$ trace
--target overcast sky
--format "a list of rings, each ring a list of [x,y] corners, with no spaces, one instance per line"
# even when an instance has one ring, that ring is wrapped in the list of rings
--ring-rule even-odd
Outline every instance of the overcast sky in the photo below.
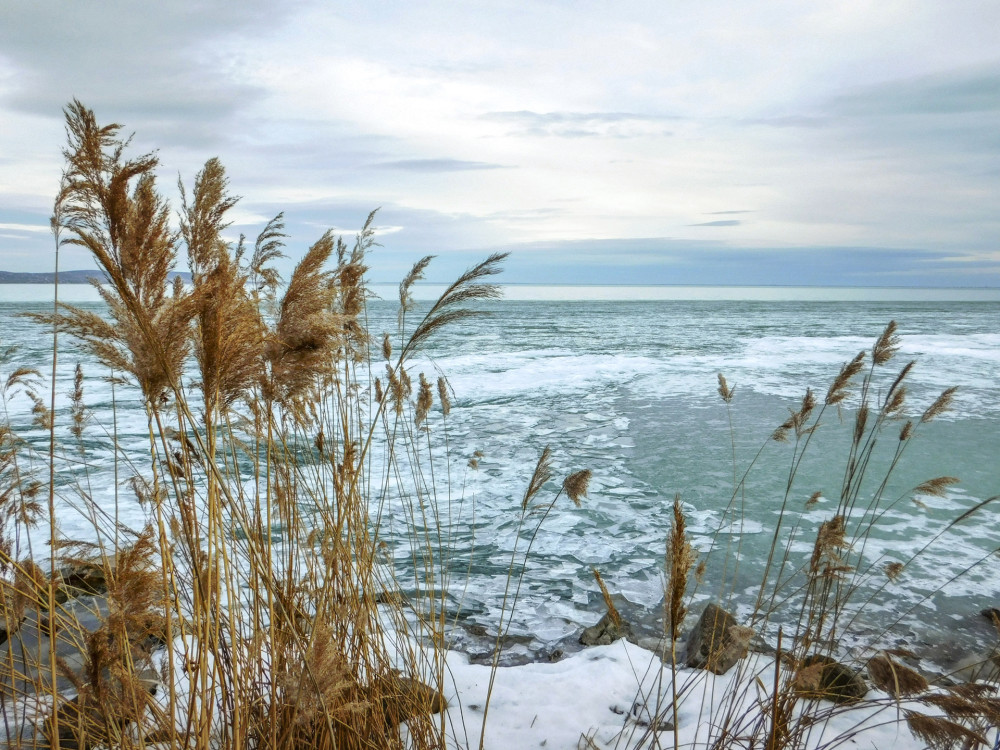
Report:
[[[173,198],[178,174],[189,186],[203,161],[217,155],[227,167],[233,192],[242,196],[231,231],[253,237],[274,213],[286,212],[292,260],[329,227],[350,236],[377,206],[380,247],[372,258],[374,280],[395,280],[423,254],[439,254],[428,277],[442,281],[494,249],[512,250],[506,282],[1000,286],[1000,4],[996,0],[771,2],[728,0],[637,2],[387,2],[162,0],[146,3],[105,0],[12,0],[0,6],[0,270],[51,271],[54,254],[47,224],[61,168],[62,109],[72,97],[135,134],[135,151],[159,149],[161,186]],[[91,268],[81,252],[65,252],[62,268]]]

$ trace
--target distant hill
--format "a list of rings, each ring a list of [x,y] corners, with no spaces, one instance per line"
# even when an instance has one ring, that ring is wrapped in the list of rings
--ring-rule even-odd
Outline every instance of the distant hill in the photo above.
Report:
[[[56,276],[51,272],[33,273],[0,271],[0,284],[53,284]],[[60,271],[59,276],[59,284],[79,284],[88,283],[91,278],[101,281],[103,277],[102,272],[96,270],[82,270]],[[189,282],[191,278],[190,273],[184,272],[172,272],[171,279],[175,276],[180,276],[185,282]]]

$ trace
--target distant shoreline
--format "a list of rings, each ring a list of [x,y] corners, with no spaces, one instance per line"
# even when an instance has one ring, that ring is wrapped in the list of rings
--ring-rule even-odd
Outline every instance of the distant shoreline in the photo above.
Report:
[[[0,284],[54,284],[56,276],[54,272],[18,272],[0,271]],[[88,284],[92,281],[102,282],[106,279],[101,272],[96,270],[71,270],[59,272],[59,284]],[[190,281],[190,273],[184,272],[172,272],[170,277],[179,276],[186,282]]]
[[[1000,287],[957,287],[799,286],[663,285],[529,284],[500,282],[504,299],[514,302],[609,302],[618,301],[641,302],[763,302],[770,303],[793,302],[875,302],[892,303],[966,302],[1000,303]],[[20,273],[0,271],[0,303],[35,303],[50,300],[55,292],[53,273]],[[89,282],[93,280],[103,281],[100,270],[67,270],[59,273],[60,300],[68,303],[101,301],[99,293]],[[423,282],[413,285],[412,294],[418,300],[434,300],[447,289],[446,285],[432,282]],[[376,299],[394,300],[398,294],[398,283],[371,281],[368,287]],[[172,272],[186,283],[190,284],[190,273]]]

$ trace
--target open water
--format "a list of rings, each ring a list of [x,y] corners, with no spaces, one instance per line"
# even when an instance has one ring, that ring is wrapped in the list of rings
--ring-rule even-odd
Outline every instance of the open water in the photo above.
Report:
[[[625,611],[652,628],[662,599],[664,553],[675,493],[682,499],[694,545],[708,565],[694,601],[723,598],[745,617],[753,607],[785,493],[795,445],[768,440],[810,386],[821,398],[843,363],[870,346],[890,320],[897,320],[902,341],[896,359],[876,373],[876,390],[884,391],[906,361],[917,360],[908,382],[907,417],[918,417],[946,386],[960,387],[951,412],[918,428],[884,491],[879,518],[869,539],[854,544],[862,559],[856,630],[872,633],[892,626],[883,642],[930,650],[952,642],[966,649],[984,647],[992,635],[981,609],[1000,605],[1000,501],[949,529],[949,522],[1000,490],[1000,299],[988,293],[937,302],[927,293],[844,295],[724,291],[537,293],[514,288],[514,297],[489,306],[493,315],[441,333],[410,367],[410,373],[446,374],[454,393],[453,410],[445,422],[435,410],[429,423],[434,438],[446,438],[451,450],[450,607],[458,616],[456,643],[472,651],[486,647],[471,634],[495,632],[516,538],[520,555],[530,536],[518,523],[521,498],[541,450],[552,447],[555,477],[535,502],[554,498],[562,476],[586,467],[594,472],[588,496],[579,509],[563,496],[545,519],[532,545],[511,626],[516,652],[537,653],[568,642],[603,612],[592,570],[597,568]],[[778,536],[791,570],[808,563],[817,529],[833,512],[845,473],[854,399],[826,412],[786,496],[789,514]],[[119,386],[112,395],[106,372],[63,340],[58,392],[69,394],[75,362],[84,363],[94,457],[85,481],[98,502],[114,503],[114,464],[108,445],[114,397],[121,446],[142,459],[147,423],[134,390]],[[52,308],[40,288],[0,287],[0,341],[20,347],[13,361],[45,370],[51,366],[51,335],[15,313]],[[860,505],[864,508],[880,484],[903,422],[894,421],[880,434]],[[390,511],[382,531],[405,588],[409,548]],[[65,536],[85,536],[89,524],[64,497],[57,519]],[[940,475],[960,478],[944,497],[914,497],[914,486]],[[370,308],[375,331],[394,327],[395,307],[376,300]],[[125,522],[141,526],[144,511],[122,493],[118,512]],[[736,394],[728,409],[716,392],[721,371]],[[14,424],[30,422],[30,405],[9,404]],[[907,564],[899,580],[891,583],[882,572],[889,561]],[[723,564],[725,550],[741,552],[738,570]],[[744,488],[734,493],[734,481],[754,462]],[[45,434],[25,428],[21,434],[42,446]],[[483,452],[477,470],[465,464],[476,450]],[[795,598],[793,583],[778,596]],[[822,493],[818,503],[805,507],[814,492]],[[528,531],[540,516],[528,515]],[[80,302],[100,311],[99,301]]]

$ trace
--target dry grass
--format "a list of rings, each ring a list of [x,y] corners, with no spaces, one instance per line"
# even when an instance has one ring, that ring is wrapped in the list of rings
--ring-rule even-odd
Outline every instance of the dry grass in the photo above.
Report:
[[[366,256],[374,241],[373,212],[351,248],[328,232],[311,246],[284,284],[273,264],[282,254],[282,216],[269,222],[251,247],[224,238],[235,197],[220,162],[209,159],[188,192],[181,184],[180,233],[170,230],[168,205],[156,188],[156,154],[132,157],[119,125],[100,126],[91,111],[75,101],[67,109],[66,171],[52,220],[57,242],[87,248],[106,277],[98,287],[107,316],[66,305],[36,319],[75,339],[107,369],[117,386],[133,384],[141,393],[149,427],[148,459],[120,467],[148,514],[148,526],[137,534],[119,524],[82,489],[76,501],[93,519],[97,542],[82,548],[52,535],[53,560],[49,574],[33,565],[22,531],[44,513],[37,497],[43,486],[22,468],[24,447],[6,422],[0,429],[0,582],[4,619],[4,716],[9,728],[29,700],[57,706],[27,723],[24,742],[58,740],[63,747],[168,745],[172,747],[339,748],[403,747],[398,725],[405,720],[412,747],[444,746],[443,699],[448,549],[440,528],[450,494],[427,481],[440,457],[429,436],[452,408],[445,378],[434,384],[420,373],[415,390],[407,367],[411,358],[439,329],[484,313],[476,303],[499,296],[489,278],[500,271],[501,253],[469,269],[414,323],[412,289],[431,259],[421,260],[400,286],[399,330],[380,339],[387,394],[375,376],[366,312]],[[383,558],[378,522],[388,502],[401,502],[410,510],[413,577],[427,597],[408,601]],[[31,398],[38,422],[52,427],[36,372],[20,369],[7,374],[2,396]],[[70,420],[83,467],[87,465],[82,373],[78,372]],[[548,454],[537,468],[523,502],[524,515],[551,475]],[[565,490],[576,503],[585,492],[589,472],[572,476]],[[86,569],[97,583],[79,588],[57,570]],[[192,284],[171,283],[169,273],[186,258]],[[82,622],[77,602],[97,609]]]
[[[469,269],[420,315],[412,291],[432,259],[420,259],[400,284],[398,330],[374,336],[365,318],[367,255],[374,243],[374,213],[350,246],[328,232],[314,243],[283,284],[274,263],[282,255],[283,217],[270,220],[251,246],[225,240],[229,213],[237,203],[220,162],[209,160],[182,197],[179,234],[169,229],[169,208],[156,187],[154,153],[131,158],[119,125],[103,126],[76,101],[67,108],[66,170],[53,215],[56,242],[86,248],[106,277],[99,288],[107,316],[65,305],[37,319],[70,336],[100,361],[117,388],[126,382],[141,394],[149,428],[145,459],[120,460],[121,483],[131,487],[147,513],[144,529],[126,529],[81,486],[76,501],[92,519],[97,542],[85,547],[57,537],[54,525],[54,448],[47,487],[12,426],[0,421],[0,700],[9,734],[18,723],[32,729],[12,745],[58,740],[61,747],[324,748],[403,748],[399,725],[406,721],[410,748],[448,745],[443,702],[451,572],[446,517],[452,489],[434,471],[449,460],[431,432],[443,433],[452,402],[447,380],[409,372],[412,358],[440,329],[484,314],[478,303],[496,298],[501,253]],[[751,612],[737,633],[742,642],[780,626],[774,682],[748,710],[746,693],[728,696],[728,708],[711,718],[710,747],[801,747],[811,738],[821,691],[801,689],[836,650],[864,582],[876,575],[864,552],[871,531],[890,507],[922,495],[942,495],[956,480],[945,475],[919,483],[901,498],[886,497],[889,479],[916,433],[947,410],[955,391],[949,388],[915,420],[906,421],[889,443],[884,476],[871,476],[879,440],[907,408],[906,380],[914,363],[884,377],[900,345],[892,322],[872,346],[843,365],[820,402],[810,389],[761,450],[787,450],[788,473],[765,567]],[[925,696],[923,677],[885,653],[867,662],[871,681],[895,699],[921,701],[931,714],[906,709],[905,720],[915,736],[933,747],[979,744],[1000,715],[994,695],[970,690]],[[804,523],[796,505],[800,468],[825,415],[851,406],[853,417],[841,484],[805,558],[792,553]],[[497,667],[536,533],[563,493],[579,506],[592,476],[582,469],[553,486],[552,451],[543,450],[520,503],[494,652]],[[670,645],[670,704],[656,707],[657,716],[672,714],[676,746],[680,704],[692,693],[682,681],[676,654],[691,594],[701,578],[678,497],[666,553],[665,626]],[[408,517],[410,598],[387,564],[381,524],[391,502]],[[35,422],[56,434],[37,371],[15,367],[0,383],[0,399],[28,398]],[[87,467],[87,415],[78,371],[69,415],[79,463]],[[24,529],[45,517],[45,490],[49,493],[51,564],[44,571]],[[733,442],[733,488],[725,516],[741,514],[756,459],[740,471]],[[742,550],[725,547],[719,599],[732,595]],[[730,416],[737,392],[720,373],[717,390]],[[886,583],[905,573],[905,562],[882,563],[876,573]],[[189,286],[170,281],[170,271],[185,259],[193,280]],[[621,620],[599,572],[593,571],[612,617]],[[959,523],[996,498],[990,498],[951,522]],[[730,683],[758,690],[753,679]]]

